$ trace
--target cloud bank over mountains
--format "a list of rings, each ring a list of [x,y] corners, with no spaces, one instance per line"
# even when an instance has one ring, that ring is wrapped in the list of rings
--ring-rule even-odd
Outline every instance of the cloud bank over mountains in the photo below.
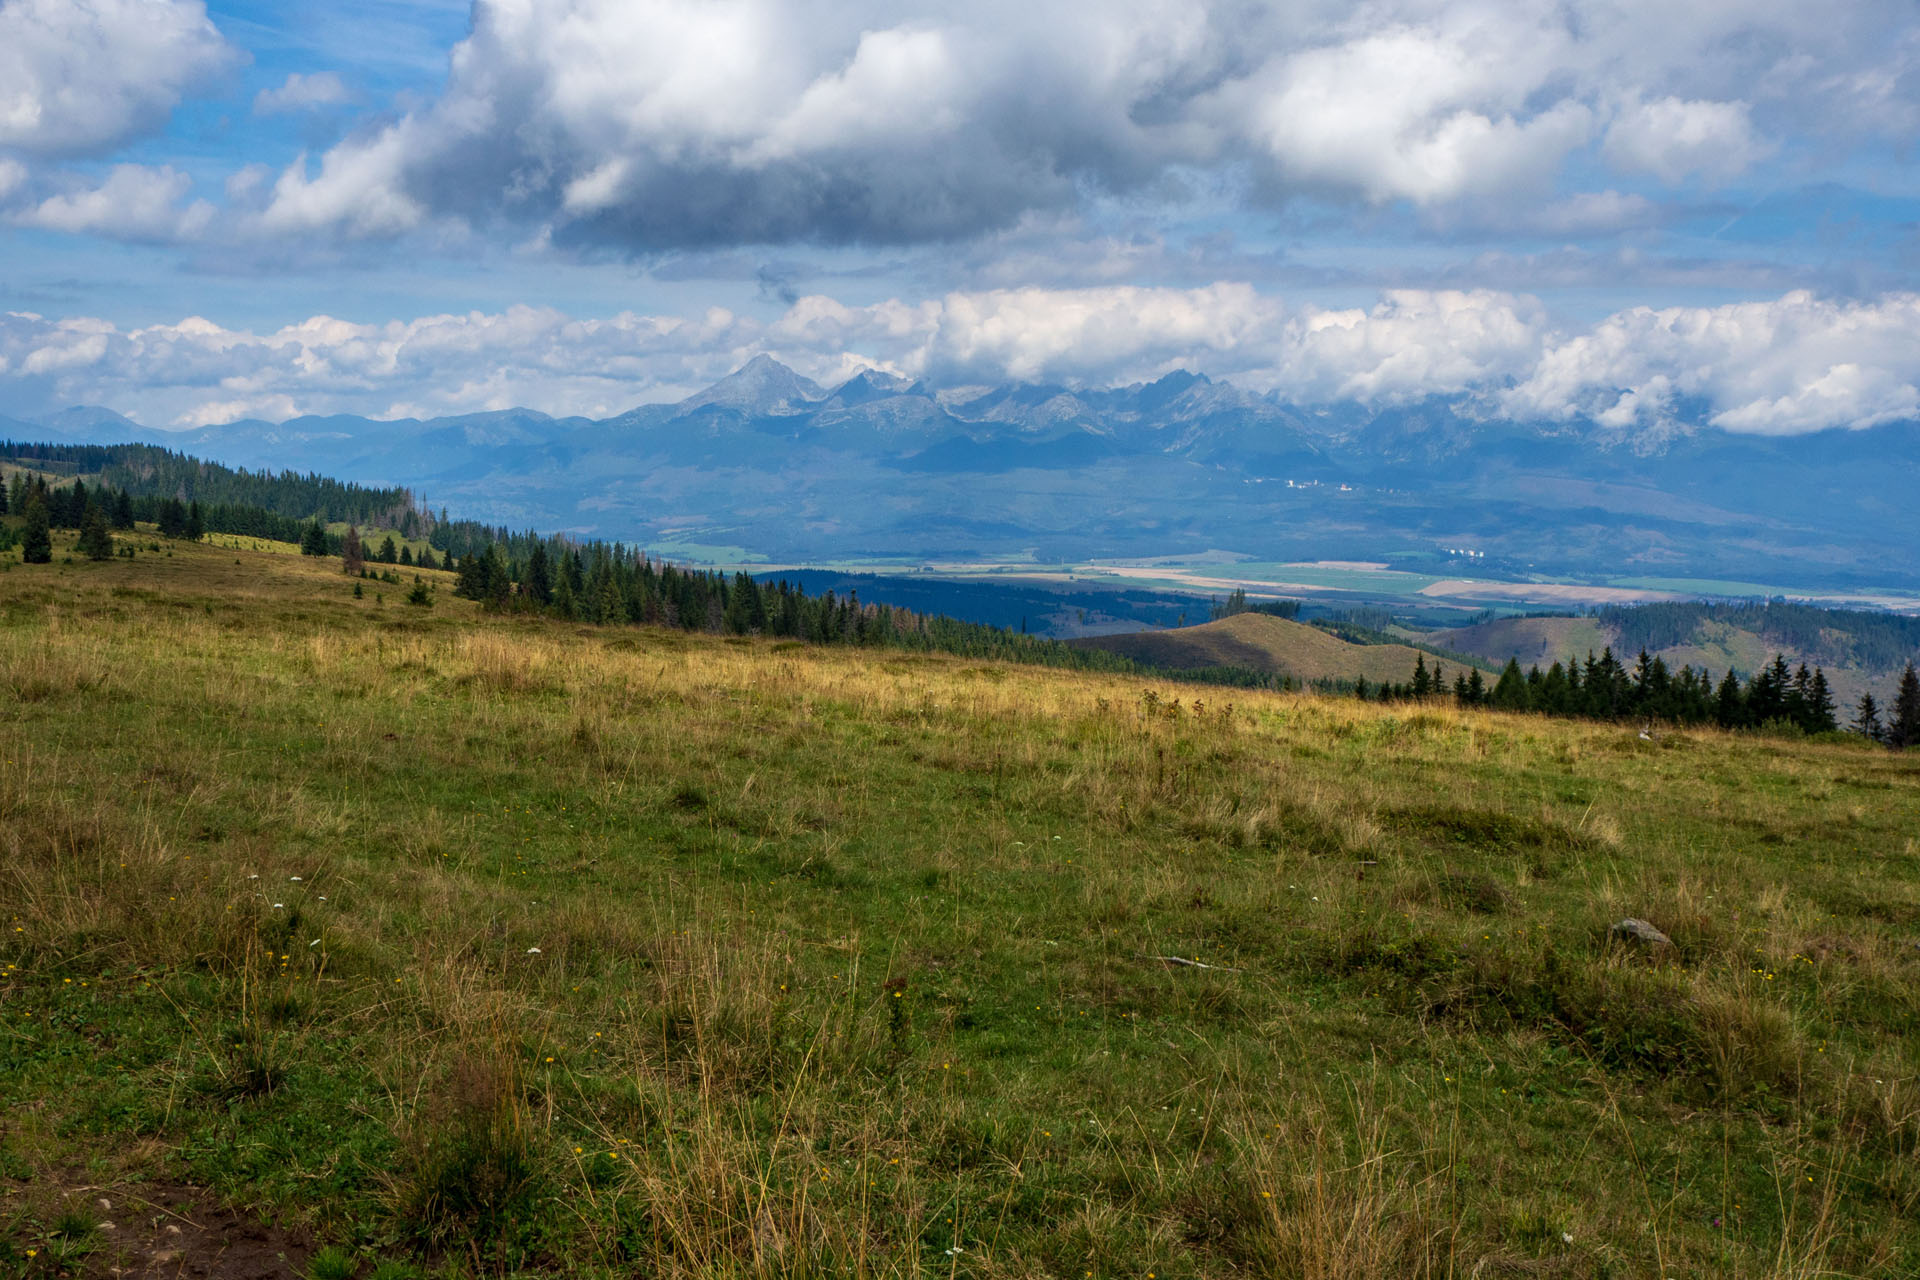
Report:
[[[340,412],[380,417],[427,416],[524,406],[558,415],[609,416],[642,402],[678,399],[765,353],[830,386],[866,367],[944,384],[1014,381],[1106,386],[1146,380],[1189,367],[1295,403],[1395,405],[1434,395],[1473,394],[1487,415],[1532,421],[1586,419],[1625,433],[1702,426],[1749,434],[1783,435],[1920,417],[1920,296],[1901,295],[1870,303],[1835,303],[1797,292],[1767,302],[1617,312],[1584,332],[1557,332],[1533,299],[1495,292],[1390,292],[1367,310],[1290,306],[1238,283],[1191,290],[1120,287],[1059,291],[1022,289],[950,294],[937,300],[850,306],[820,295],[801,298],[771,324],[715,307],[701,315],[574,319],[552,308],[523,307],[367,325],[320,316],[266,334],[231,330],[202,319],[124,329],[102,319],[0,314],[0,411],[26,415],[79,403],[103,404],[156,427]]]
[[[336,410],[390,416],[516,405],[597,415],[691,391],[764,351],[828,383],[865,365],[948,384],[1015,380],[1110,386],[1189,367],[1298,402],[1387,404],[1468,393],[1492,415],[1594,421],[1626,433],[1699,425],[1763,435],[1876,425],[1920,411],[1913,325],[1920,259],[1910,142],[1920,131],[1920,22],[1910,0],[1808,6],[1800,0],[1295,0],[913,0],[388,0],[327,10],[323,30],[299,28],[305,7],[227,0],[212,17],[203,0],[0,0],[0,413],[104,402],[160,426]]]

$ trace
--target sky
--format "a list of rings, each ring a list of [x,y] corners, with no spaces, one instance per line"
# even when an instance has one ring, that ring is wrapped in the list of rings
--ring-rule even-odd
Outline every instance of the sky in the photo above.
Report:
[[[1862,428],[1920,416],[1919,10],[1908,0],[1358,0],[392,0],[0,0],[0,413],[23,417],[94,403],[163,429],[318,412],[419,417],[517,406],[598,417],[687,394],[764,352],[829,385],[867,366],[950,386],[1013,380],[1119,386],[1185,367],[1304,404],[1464,395],[1506,417],[1771,434]]]

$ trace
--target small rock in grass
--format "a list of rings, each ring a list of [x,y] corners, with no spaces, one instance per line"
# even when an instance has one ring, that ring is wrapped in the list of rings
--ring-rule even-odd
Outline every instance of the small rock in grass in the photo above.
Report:
[[[1615,923],[1609,931],[1610,936],[1654,948],[1665,948],[1673,945],[1670,937],[1650,923],[1642,919],[1630,917]]]

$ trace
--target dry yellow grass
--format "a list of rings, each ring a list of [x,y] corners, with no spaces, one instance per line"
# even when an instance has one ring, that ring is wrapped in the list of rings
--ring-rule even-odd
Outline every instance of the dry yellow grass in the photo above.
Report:
[[[432,611],[354,599],[337,567],[268,553],[180,547],[172,558],[0,572],[0,881],[4,1099],[20,1125],[0,1140],[0,1171],[22,1195],[95,1161],[94,1179],[189,1178],[372,1251],[394,1242],[485,1240],[464,1265],[587,1274],[1120,1275],[1904,1275],[1920,1246],[1920,1088],[1910,1050],[1920,978],[1915,761],[1860,748],[1687,731],[1649,742],[1615,726],[1156,683],[952,659],[486,617],[443,593]],[[1631,913],[1669,930],[1676,951],[1652,962],[1608,942],[1607,925]]]
[[[1305,681],[1365,679],[1374,683],[1405,683],[1412,678],[1419,652],[1405,645],[1356,645],[1315,627],[1256,613],[1245,613],[1198,626],[1080,639],[1074,644],[1107,650],[1154,666],[1183,669],[1218,666],[1240,667]]]

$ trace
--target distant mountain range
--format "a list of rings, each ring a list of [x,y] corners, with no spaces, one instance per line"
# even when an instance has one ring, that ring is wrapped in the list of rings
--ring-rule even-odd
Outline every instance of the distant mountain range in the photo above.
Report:
[[[1361,557],[1446,573],[1453,564],[1480,573],[1727,578],[1820,587],[1920,587],[1920,423],[1774,439],[1704,429],[1630,439],[1591,423],[1528,423],[1485,417],[1469,398],[1434,398],[1392,408],[1298,406],[1183,371],[1127,388],[1093,391],[1034,385],[938,389],[869,370],[829,390],[764,356],[681,403],[647,405],[609,419],[555,418],[526,408],[397,422],[341,415],[158,432],[105,409],[79,407],[33,421],[0,417],[0,436],[90,443],[151,442],[245,468],[312,470],[366,483],[409,485],[430,504],[490,522],[667,546],[733,546],[785,563],[872,557],[1050,561],[1235,552],[1258,560]]]

